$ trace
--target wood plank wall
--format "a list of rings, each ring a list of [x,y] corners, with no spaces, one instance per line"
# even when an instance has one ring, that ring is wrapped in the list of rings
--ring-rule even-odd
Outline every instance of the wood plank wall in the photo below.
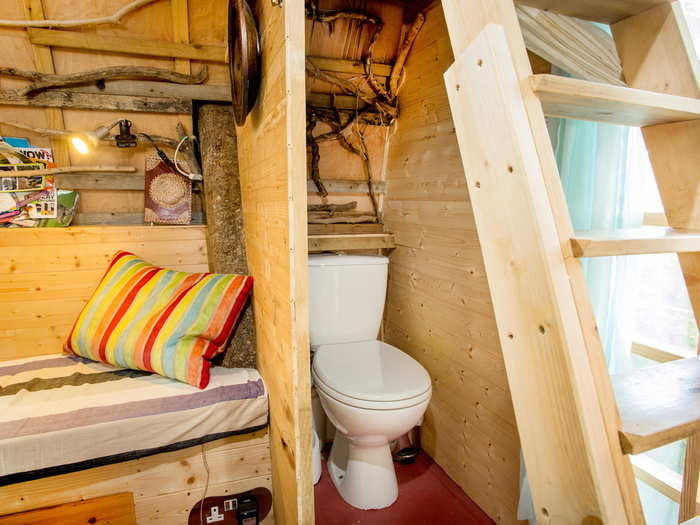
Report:
[[[395,233],[397,247],[390,256],[389,285],[385,322],[385,340],[409,353],[426,367],[433,379],[433,397],[422,428],[422,442],[425,449],[465,491],[480,506],[498,523],[516,524],[519,475],[519,440],[484,267],[442,74],[454,61],[442,10],[439,4],[427,12],[426,21],[407,63],[406,80],[400,95],[401,113],[389,152],[385,206],[386,230]]]
[[[270,2],[257,2],[254,9],[261,33],[262,61],[262,83],[257,103],[243,127],[238,128],[238,150],[248,267],[255,280],[254,302],[257,337],[258,367],[269,389],[270,405],[270,433],[276,520],[279,524],[314,523],[313,488],[311,477],[311,409],[308,321],[306,195],[304,32],[304,9],[299,2],[285,2],[277,8]]]
[[[73,30],[81,34],[90,34],[148,40],[175,41],[175,23],[170,0],[150,4],[126,16],[120,25],[109,24],[83,27]],[[77,130],[90,130],[119,118],[128,118],[134,123],[133,130],[176,138],[175,126],[180,120],[188,131],[192,129],[191,115],[157,114],[65,109],[56,111],[62,114],[66,129]],[[56,73],[65,74],[89,70],[101,67],[123,65],[147,66],[174,69],[177,60],[127,54],[89,51],[54,47],[49,51]],[[189,5],[189,40],[196,44],[220,46],[223,52],[227,36],[227,0],[190,0]],[[108,212],[119,213],[143,213],[143,191],[90,189],[81,191],[80,213],[91,214]],[[126,0],[41,0],[45,17],[53,19],[76,19],[110,15],[129,2]],[[26,29],[22,28],[0,28],[0,66],[31,70],[38,69]],[[73,165],[133,165],[141,175],[144,171],[144,155],[153,151],[150,147],[140,146],[136,148],[122,149],[104,146],[92,155],[82,156],[71,150],[69,159]],[[0,107],[0,119],[4,121],[18,121],[36,127],[51,127],[46,110],[41,108],[4,106]],[[207,84],[228,85],[228,65],[223,63],[204,62],[193,60],[190,66],[195,74],[206,64],[209,73]],[[31,0],[3,0],[1,17],[7,19],[25,19],[24,4]],[[0,125],[0,135],[29,137],[34,144],[47,147],[51,144],[48,138],[6,125]],[[23,86],[27,82],[7,77],[0,77],[0,89],[13,89]],[[195,211],[202,210],[197,195]]]
[[[271,488],[268,435],[265,429],[252,433],[228,437],[201,445],[80,471],[4,486],[0,503],[0,516],[15,513],[123,492],[132,492],[135,502],[136,523],[152,525],[178,525],[186,523],[191,510],[207,491],[207,496],[220,496],[244,492],[258,487]],[[261,524],[272,525],[274,518],[271,513]],[[90,523],[86,520],[78,523]]]
[[[80,311],[92,294],[114,253],[120,250],[130,251],[154,264],[182,271],[199,272],[208,271],[208,265],[205,236],[205,226],[164,226],[160,227],[138,226],[123,227],[119,226],[103,227],[87,227],[20,229],[4,229],[0,237],[0,251],[4,254],[0,263],[0,361],[61,352],[63,343]]]

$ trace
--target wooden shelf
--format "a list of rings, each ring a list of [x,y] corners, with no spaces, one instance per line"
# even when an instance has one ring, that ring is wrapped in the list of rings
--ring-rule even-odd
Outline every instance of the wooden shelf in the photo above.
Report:
[[[599,22],[610,23],[616,22],[643,12],[660,4],[668,3],[668,0],[552,0],[517,0],[517,3],[565,15]]]
[[[546,74],[530,76],[531,87],[542,103],[544,111],[547,116],[568,118],[634,126],[644,126],[682,121],[700,119],[700,100],[605,84]]]
[[[622,449],[625,454],[638,454],[667,444],[689,436],[700,430],[700,357],[692,357],[639,369],[631,373],[611,376],[621,419],[621,426],[619,434]]]
[[[309,252],[335,251],[358,250],[364,250],[386,248],[395,248],[394,235],[386,233],[380,233],[376,234],[338,234],[308,235],[309,246],[308,248]]]
[[[649,226],[635,229],[624,229],[607,232],[594,231],[576,232],[575,237],[571,239],[574,256],[580,257],[620,256],[625,255],[663,253],[700,252],[700,231],[690,230],[679,230],[671,228]]]

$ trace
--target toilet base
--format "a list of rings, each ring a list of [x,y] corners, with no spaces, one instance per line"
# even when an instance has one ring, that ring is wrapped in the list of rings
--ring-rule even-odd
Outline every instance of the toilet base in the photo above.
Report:
[[[337,432],[333,443],[330,457],[328,463],[328,469],[332,480],[341,497],[353,507],[365,510],[386,508],[395,502],[398,496],[398,484],[390,449],[389,444],[367,447],[353,444],[343,435]]]

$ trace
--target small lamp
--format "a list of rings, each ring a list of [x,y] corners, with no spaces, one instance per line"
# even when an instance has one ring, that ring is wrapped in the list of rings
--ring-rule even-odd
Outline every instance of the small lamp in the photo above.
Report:
[[[97,147],[100,141],[109,135],[110,131],[118,124],[120,125],[120,133],[115,138],[118,147],[132,147],[136,146],[137,141],[135,136],[131,132],[131,121],[124,119],[119,119],[111,123],[100,126],[93,131],[85,132],[81,132],[70,135],[69,139],[72,146],[81,154],[85,155]]]

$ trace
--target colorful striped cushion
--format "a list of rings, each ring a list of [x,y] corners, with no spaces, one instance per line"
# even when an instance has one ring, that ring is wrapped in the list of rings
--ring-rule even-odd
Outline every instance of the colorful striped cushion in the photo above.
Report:
[[[234,328],[238,317],[252,288],[252,276],[207,273],[193,274],[164,269],[152,265],[130,253],[121,251],[116,254],[93,295],[80,314],[66,342],[64,350],[69,353],[116,366],[153,372],[202,388],[209,383],[210,360],[225,349],[225,345]]]

